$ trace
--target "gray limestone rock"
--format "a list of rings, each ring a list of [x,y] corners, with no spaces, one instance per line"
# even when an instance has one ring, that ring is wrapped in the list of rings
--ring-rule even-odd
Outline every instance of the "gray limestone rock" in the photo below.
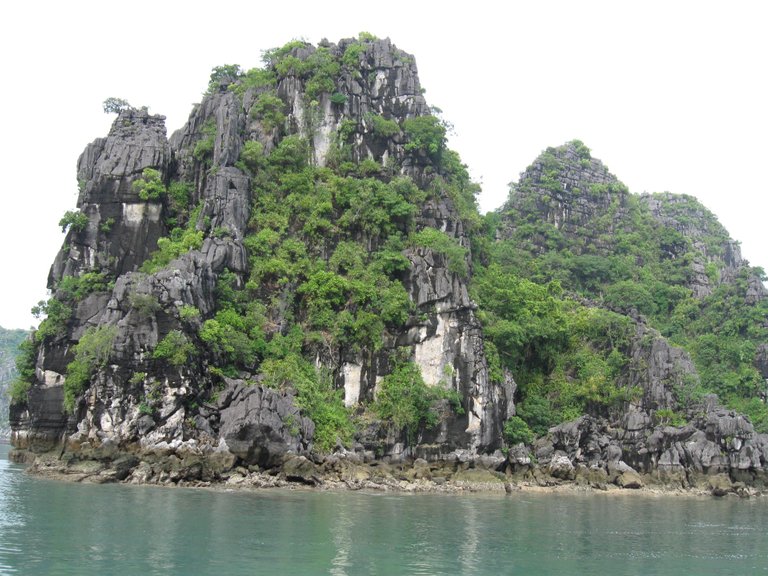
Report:
[[[551,459],[547,467],[547,471],[552,477],[564,480],[572,480],[575,476],[574,466],[568,456],[562,453],[555,453]]]
[[[165,177],[171,158],[171,150],[166,138],[165,117],[148,114],[146,109],[127,109],[118,115],[107,137],[99,139],[88,145],[78,161],[78,179],[81,189],[77,206],[90,220],[84,230],[70,229],[65,240],[65,247],[56,257],[49,276],[49,287],[53,287],[63,276],[71,276],[90,271],[108,271],[115,276],[136,269],[154,248],[159,237],[165,235],[166,229],[161,219],[161,205],[155,201],[143,201],[132,184],[141,178],[145,169],[156,169]]]
[[[248,386],[238,381],[231,381],[222,396],[222,400],[219,406],[221,422],[220,427],[220,436],[226,444],[230,452],[238,457],[244,464],[257,464],[263,467],[270,467],[281,463],[286,454],[301,454],[307,452],[314,433],[314,425],[311,420],[302,416],[290,397],[259,385]]]
[[[498,233],[498,239],[512,238],[518,226],[532,218],[540,219],[552,225],[567,238],[579,238],[572,248],[576,253],[581,245],[596,246],[598,251],[610,252],[614,247],[604,240],[626,226],[629,193],[626,187],[598,160],[591,157],[586,149],[575,142],[570,142],[558,148],[550,148],[522,173],[502,211],[517,214],[516,218],[505,218]],[[599,218],[607,221],[598,229],[591,224]],[[558,168],[556,181],[552,181],[551,170],[556,163]],[[542,252],[546,251],[546,247],[542,245],[537,248]]]
[[[630,363],[619,381],[620,385],[629,388],[636,388],[642,391],[641,408],[647,414],[654,410],[663,409],[676,409],[679,405],[676,395],[688,388],[694,387],[698,381],[698,375],[689,355],[681,348],[673,346],[655,330],[650,328],[641,320],[636,322],[636,331],[631,343],[631,348],[629,353]],[[644,418],[636,412],[628,411],[626,417],[625,426],[627,430],[642,429],[647,423],[634,424],[628,419],[635,418]]]

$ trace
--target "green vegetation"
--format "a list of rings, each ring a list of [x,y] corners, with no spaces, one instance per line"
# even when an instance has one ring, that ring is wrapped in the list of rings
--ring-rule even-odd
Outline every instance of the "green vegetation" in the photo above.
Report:
[[[100,292],[111,291],[114,285],[109,275],[103,272],[85,272],[78,276],[64,276],[56,285],[56,295],[59,300],[74,302],[79,301],[83,299],[90,294]]]
[[[4,411],[0,416],[0,428],[7,424],[7,405],[5,401],[5,387],[7,386],[8,396],[12,402],[26,402],[27,393],[35,379],[35,364],[37,356],[37,347],[34,341],[29,337],[28,332],[21,330],[7,330],[0,327],[0,374],[4,375],[0,383],[0,406]],[[15,365],[15,371],[7,370],[10,365]]]
[[[108,233],[111,231],[112,227],[115,223],[115,219],[112,217],[110,217],[105,220],[99,225],[99,229],[101,232]]]
[[[517,416],[513,416],[505,422],[503,432],[506,443],[511,446],[521,443],[526,444],[531,444],[535,437],[525,420]]]
[[[283,101],[278,97],[276,93],[270,91],[259,94],[250,110],[250,114],[252,118],[260,120],[265,130],[269,131],[279,127],[284,123],[285,117],[284,113],[285,105]]]
[[[306,97],[310,102],[317,99],[322,94],[329,94],[334,92],[336,78],[339,76],[340,66],[338,62],[327,48],[320,46],[317,50],[306,59],[304,67],[309,76],[305,85],[305,91]]]
[[[290,355],[282,360],[273,361],[272,370],[278,364],[290,366],[288,373],[284,374],[282,378],[289,379],[298,394],[298,405],[302,410],[315,424],[315,431],[314,440],[316,448],[322,451],[330,451],[338,444],[347,445],[351,442],[354,432],[350,411],[343,405],[343,391],[334,389],[329,373],[323,371],[319,372],[307,362],[295,355]],[[269,374],[269,367],[265,375]]]
[[[358,68],[360,64],[361,56],[365,54],[366,48],[366,44],[363,42],[354,42],[346,47],[345,51],[342,58],[342,63],[349,68]]]
[[[75,232],[81,232],[85,230],[89,222],[89,218],[87,214],[79,211],[67,211],[62,217],[59,222],[59,226],[62,228],[62,232],[66,232],[68,228]]]
[[[247,174],[254,175],[266,162],[263,145],[259,142],[255,141],[248,141],[244,145],[240,155],[240,158],[236,166]]]
[[[390,138],[400,133],[400,128],[398,124],[395,120],[385,118],[376,114],[370,114],[365,117],[366,122],[370,127],[372,132],[378,137],[385,139]]]
[[[46,301],[41,301],[32,308],[31,312],[37,318],[45,316],[33,336],[36,343],[41,343],[46,340],[51,340],[65,335],[75,304],[93,292],[107,291],[112,289],[113,284],[105,274],[90,272],[77,277],[65,277],[58,283],[55,296]]]
[[[64,409],[71,413],[74,409],[76,399],[85,389],[96,371],[105,367],[108,361],[117,332],[117,326],[101,326],[88,328],[74,348],[75,358],[68,364],[64,386]]]
[[[195,159],[199,161],[210,161],[214,150],[217,130],[215,119],[211,118],[205,123],[201,129],[202,138],[198,140],[193,150],[192,154]]]
[[[166,193],[166,188],[162,181],[162,175],[158,170],[151,168],[145,168],[142,172],[142,177],[132,182],[132,190],[138,194],[140,199],[144,201],[156,201],[161,199]]]
[[[143,318],[150,318],[161,308],[160,303],[154,295],[146,293],[130,292],[128,300],[132,309]]]
[[[247,368],[253,368],[258,360],[263,354],[265,343],[263,335],[264,318],[256,307],[252,307],[245,316],[241,316],[233,307],[227,307],[217,312],[215,317],[204,322],[199,333],[201,339],[220,360],[225,365],[235,365]]]
[[[75,305],[92,293],[112,291],[114,284],[109,274],[101,272],[85,272],[78,276],[65,276],[56,283],[54,296],[46,301],[40,301],[30,310],[36,318],[45,317],[34,334],[35,341],[39,343],[45,340],[52,340],[65,334]]]
[[[158,239],[156,251],[142,265],[140,270],[145,273],[153,273],[161,270],[182,254],[201,247],[204,239],[204,232],[196,229],[197,222],[202,205],[200,205],[190,215],[186,228],[177,227],[172,229],[169,236]]]
[[[544,435],[550,426],[572,419],[586,412],[601,414],[633,397],[635,391],[618,387],[616,382],[627,360],[626,355],[633,332],[631,320],[625,316],[599,308],[587,307],[565,297],[559,283],[553,282],[543,285],[524,279],[493,264],[479,271],[474,285],[486,336],[498,352],[499,363],[514,374],[520,388],[519,415],[537,435]]]
[[[179,309],[179,316],[182,321],[188,322],[192,322],[199,319],[201,315],[200,311],[197,307],[189,305],[182,305]]]
[[[273,70],[257,68],[254,68],[247,71],[244,75],[240,76],[239,81],[235,84],[229,86],[241,99],[248,89],[257,90],[265,88],[273,88],[276,84],[276,76]]]
[[[303,327],[308,342],[322,341],[353,348],[380,347],[383,333],[388,326],[405,321],[410,313],[411,303],[401,284],[391,276],[409,264],[401,253],[419,201],[425,196],[407,179],[397,179],[385,184],[380,179],[339,176],[329,170],[307,167],[305,145],[295,138],[287,137],[269,157],[259,180],[257,198],[245,243],[250,253],[252,272],[246,286],[255,298],[261,298],[267,319],[273,314],[270,287],[290,287],[290,299],[301,313],[296,319]],[[361,249],[361,243],[369,248]]]
[[[221,87],[227,87],[232,84],[241,76],[242,72],[239,65],[229,64],[214,67],[211,73],[208,86],[206,92],[209,95],[218,92]]]
[[[126,100],[119,98],[114,97],[110,97],[105,99],[103,103],[103,109],[105,113],[117,113],[131,108],[130,104]]]
[[[199,249],[202,245],[204,233],[193,229],[183,229],[177,228],[172,230],[170,237],[164,237],[159,239],[157,245],[158,250],[152,254],[152,257],[143,263],[141,267],[141,271],[147,273],[152,273],[160,270],[182,254],[194,249]]]
[[[358,41],[363,42],[370,43],[379,40],[377,36],[369,32],[365,31],[361,31],[358,35]]]
[[[567,219],[557,225],[542,215],[563,209],[561,173],[596,165],[584,143],[575,141],[564,147],[547,149],[536,162],[537,168],[511,190],[508,202],[499,212],[485,217],[485,232],[473,241],[473,249],[485,250],[480,259],[495,265],[479,268],[475,290],[488,336],[498,351],[500,365],[512,370],[519,385],[519,415],[538,436],[551,425],[587,411],[600,413],[632,396],[632,390],[617,390],[612,384],[626,366],[630,326],[623,314],[639,312],[662,334],[691,353],[702,381],[675,390],[683,410],[705,391],[716,392],[728,405],[745,411],[760,430],[767,431],[768,410],[762,401],[752,402],[765,384],[753,364],[758,344],[767,340],[768,329],[762,320],[768,315],[768,301],[746,304],[748,277],[761,271],[744,267],[735,282],[717,285],[728,235],[712,214],[691,197],[659,194],[648,198],[656,201],[662,220],[654,219],[643,198],[629,194],[625,186],[616,181],[571,191],[573,198],[589,194],[593,213],[587,225]],[[693,261],[707,262],[705,270],[714,287],[710,295],[696,299],[691,288]],[[489,242],[502,219],[515,224],[508,239],[497,243]],[[572,293],[615,310],[617,314],[579,304],[565,294]],[[681,413],[660,413],[664,422],[681,423]],[[695,230],[696,240],[680,231]],[[596,322],[603,330],[588,327]]]
[[[629,353],[637,327],[629,315],[643,314],[651,325],[692,353],[702,379],[681,379],[674,391],[681,409],[657,409],[656,422],[681,426],[702,390],[716,391],[731,405],[747,412],[759,430],[768,428],[768,413],[756,393],[765,385],[753,365],[758,343],[766,341],[768,302],[744,306],[750,270],[729,284],[722,284],[725,233],[694,200],[663,198],[660,209],[669,224],[653,219],[644,201],[608,177],[572,190],[568,202],[588,201],[600,208],[588,225],[548,216],[565,203],[562,176],[573,169],[601,169],[582,142],[546,151],[499,212],[480,217],[475,199],[479,191],[458,155],[446,147],[447,124],[435,114],[404,119],[374,113],[341,121],[325,166],[316,166],[309,139],[293,134],[278,82],[290,78],[305,89],[303,134],[319,126],[324,102],[343,107],[348,98],[338,81],[341,71],[360,80],[372,36],[362,34],[341,53],[295,41],[264,53],[266,68],[243,71],[234,64],[213,69],[208,92],[232,91],[272,140],[244,141],[236,167],[250,178],[252,209],[243,240],[249,269],[219,273],[213,310],[177,304],[182,330],[168,331],[150,354],[157,368],[181,367],[196,359],[197,346],[206,349],[199,364],[213,376],[240,378],[292,394],[301,412],[315,422],[315,447],[325,451],[353,440],[356,421],[343,402],[337,370],[354,355],[390,368],[377,387],[376,400],[363,399],[354,417],[384,419],[410,443],[447,413],[464,412],[450,366],[439,386],[428,387],[408,350],[389,349],[406,328],[416,327],[430,315],[428,307],[415,308],[404,282],[415,252],[431,250],[453,273],[470,280],[483,329],[491,379],[499,383],[509,370],[518,382],[517,414],[504,424],[505,444],[530,443],[552,426],[585,413],[609,416],[639,393],[620,383],[630,365]],[[164,182],[160,171],[147,168],[132,186],[142,200],[162,202],[169,232],[140,271],[154,274],[186,252],[201,248],[205,237],[233,238],[235,231],[212,225],[189,205],[205,183]],[[38,307],[47,316],[30,346],[16,397],[24,398],[37,343],[65,334],[75,304],[89,294],[111,289],[111,279],[105,274],[91,272],[59,281],[54,298]],[[108,360],[116,329],[104,327],[84,333],[67,372],[67,409]],[[214,118],[203,124],[191,154],[211,175],[217,128]],[[425,225],[418,215],[437,201],[455,207],[460,222],[446,232]],[[131,293],[128,302],[138,316],[150,317],[160,311],[159,301],[151,294]],[[423,169],[417,182],[403,175],[409,164],[381,152],[392,137],[403,145],[409,163]],[[152,413],[160,390],[144,372],[135,373],[129,383],[148,389],[141,410]],[[702,263],[713,292],[705,298],[692,297],[692,263]],[[62,228],[82,231],[88,226],[88,216],[74,211],[62,218]],[[691,238],[688,229],[703,218],[706,223],[701,237]],[[370,145],[366,152],[355,146],[360,137]],[[294,435],[298,424],[285,422]],[[334,374],[317,366],[334,366]]]
[[[72,306],[54,297],[46,301],[40,301],[37,305],[32,308],[32,312],[35,317],[46,316],[42,321],[34,334],[34,339],[38,343],[65,335],[67,326],[72,314]]]
[[[297,50],[310,47],[306,43],[299,41],[293,41],[280,48],[265,51],[262,56],[269,69],[274,69],[279,77],[292,76],[304,79],[305,83],[304,90],[308,102],[315,100],[323,93],[333,93],[335,86],[335,80],[340,70],[340,64],[327,47],[321,46],[309,51],[305,58],[301,59],[295,55]]]
[[[311,363],[319,355],[372,354],[382,349],[384,342],[417,314],[401,278],[411,264],[406,256],[408,247],[429,248],[445,257],[452,271],[466,276],[468,249],[444,232],[428,229],[416,230],[415,218],[427,198],[449,196],[460,209],[468,230],[481,224],[474,198],[478,191],[456,154],[444,150],[445,126],[435,117],[409,124],[409,152],[419,153],[422,147],[428,156],[442,159],[433,172],[433,185],[427,190],[420,189],[411,179],[397,175],[397,167],[369,158],[353,161],[351,135],[359,130],[383,141],[402,133],[398,121],[371,113],[360,127],[350,120],[343,122],[336,139],[338,154],[324,168],[313,166],[309,142],[298,135],[278,135],[279,142],[268,154],[260,141],[245,141],[236,166],[252,178],[253,207],[244,242],[251,266],[248,274],[222,273],[216,288],[216,310],[202,318],[197,309],[180,308],[179,317],[198,332],[193,340],[206,347],[215,362],[211,371],[222,375],[259,374],[263,385],[295,391],[297,405],[316,423],[315,445],[324,451],[351,440],[355,426],[332,377]],[[284,126],[286,105],[277,95],[276,81],[289,76],[300,78],[305,87],[308,126],[311,130],[319,110],[318,100],[326,95],[338,106],[347,102],[335,84],[342,65],[356,69],[372,36],[364,35],[340,56],[323,46],[313,49],[300,40],[264,53],[265,69],[240,72],[228,88],[241,96],[252,89],[254,102],[248,113],[268,129]],[[395,364],[384,390],[407,386],[411,392],[403,405],[389,391],[365,410],[392,414],[388,418],[412,440],[420,428],[432,424],[444,405],[462,414],[461,399],[455,391],[427,388],[414,364],[403,359]],[[178,227],[158,243],[158,250],[141,270],[155,272],[187,250],[199,246],[205,234],[195,227],[200,218],[192,213],[185,228]],[[210,159],[216,128],[209,123],[192,153],[197,160]],[[169,358],[173,350],[193,342],[188,335],[169,343],[161,341],[152,356]],[[235,76],[233,68],[216,70],[215,86],[221,86]],[[210,230],[211,236],[230,234],[225,230]]]
[[[440,419],[444,404],[455,414],[460,415],[465,413],[460,395],[455,390],[439,386],[429,387],[424,381],[419,367],[408,357],[408,349],[396,349],[392,355],[392,371],[382,379],[376,398],[370,408],[376,416],[390,424],[410,442],[416,441],[420,432],[437,425]]]
[[[437,422],[437,415],[432,409],[433,402],[436,398],[431,389],[427,387],[421,375],[420,369],[413,362],[401,360],[395,364],[391,373],[382,379],[381,386],[375,402],[372,407],[373,411],[383,420],[391,422],[397,430],[402,430],[411,442],[415,440],[420,427],[433,427]]]
[[[164,361],[175,367],[180,367],[186,364],[189,359],[190,354],[194,351],[194,346],[182,332],[178,330],[173,330],[166,335],[157,345],[154,350],[152,356],[156,360]]]
[[[178,227],[189,220],[190,216],[190,205],[193,185],[186,182],[172,181],[167,188],[167,200],[168,198],[167,209],[166,224],[172,229]]]
[[[341,105],[345,104],[347,101],[347,96],[341,93],[337,92],[336,92],[332,94],[330,99],[332,104],[340,106]]]
[[[440,386],[428,387],[408,350],[388,350],[402,332],[429,318],[428,307],[415,308],[404,282],[415,252],[430,250],[455,274],[470,280],[484,334],[490,377],[498,383],[509,370],[518,382],[517,413],[503,425],[505,444],[529,444],[552,426],[585,413],[609,416],[639,394],[621,383],[631,365],[630,350],[636,334],[635,314],[692,353],[702,380],[681,378],[674,391],[679,407],[655,410],[656,423],[681,426],[703,391],[715,391],[732,406],[748,413],[758,430],[768,430],[768,411],[757,395],[765,384],[753,365],[758,345],[768,339],[768,303],[744,304],[752,270],[745,269],[735,281],[723,284],[727,235],[712,216],[690,197],[657,196],[661,219],[652,217],[645,199],[629,194],[625,186],[607,176],[564,192],[563,175],[602,169],[584,144],[576,140],[564,148],[548,149],[514,189],[504,209],[481,218],[475,201],[479,190],[458,155],[445,146],[449,126],[436,114],[399,119],[388,111],[341,119],[325,166],[315,166],[311,140],[292,133],[281,81],[289,78],[305,90],[303,135],[317,128],[329,99],[337,116],[351,97],[339,80],[341,73],[361,81],[373,35],[363,34],[340,51],[296,41],[263,53],[265,68],[244,72],[236,64],[213,68],[207,93],[234,92],[247,112],[273,140],[244,141],[236,166],[250,178],[252,211],[243,240],[249,269],[219,273],[213,311],[182,304],[175,311],[184,329],[167,331],[150,355],[156,369],[181,368],[196,359],[196,346],[206,349],[199,364],[212,376],[240,378],[292,394],[300,411],[315,423],[315,446],[324,452],[353,441],[357,417],[383,419],[410,444],[447,414],[463,414],[462,398],[451,386],[457,377],[447,368]],[[165,181],[160,171],[148,167],[132,186],[142,200],[160,202],[169,232],[140,270],[154,274],[188,251],[201,248],[205,237],[232,238],[236,231],[215,227],[190,205],[206,183]],[[33,364],[40,343],[64,335],[76,304],[90,294],[111,289],[111,278],[98,271],[60,279],[53,298],[37,307],[47,317],[22,356],[14,399],[23,400],[34,377]],[[76,347],[65,383],[67,410],[108,360],[117,328],[88,329]],[[353,355],[390,367],[377,386],[376,400],[363,399],[354,416],[344,405],[336,371]],[[218,127],[212,117],[201,128],[192,149],[192,157],[211,174]],[[417,216],[436,201],[455,207],[460,221],[446,232],[425,225]],[[145,372],[136,372],[128,382],[145,390],[142,411],[155,411],[161,387]],[[129,303],[136,314],[147,318],[160,313],[160,302],[151,294],[131,293]],[[694,299],[692,264],[702,265],[711,287],[711,295]],[[63,230],[85,231],[88,215],[72,211],[60,221]],[[392,138],[404,147],[407,162],[390,154]],[[418,183],[403,175],[410,164],[422,170]],[[581,223],[582,202],[597,208]],[[298,423],[285,422],[292,434],[298,434]],[[335,366],[333,374],[317,366]],[[561,218],[566,208],[574,219]]]
[[[408,141],[405,147],[406,151],[413,151],[425,154],[434,160],[439,161],[441,154],[445,147],[446,129],[438,117],[430,115],[405,119],[403,125]]]
[[[679,427],[685,426],[687,423],[683,415],[670,409],[661,409],[656,411],[654,415],[655,419],[658,424]]]
[[[468,272],[466,262],[467,254],[467,250],[458,243],[456,239],[439,230],[432,228],[424,228],[412,236],[411,241],[414,246],[429,248],[446,257],[448,264],[448,270],[461,276],[466,276]]]

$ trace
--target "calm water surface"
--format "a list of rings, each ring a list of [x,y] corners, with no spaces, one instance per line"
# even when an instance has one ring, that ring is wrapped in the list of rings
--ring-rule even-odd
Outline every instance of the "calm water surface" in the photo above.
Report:
[[[335,493],[281,490],[250,493],[115,485],[82,485],[48,481],[23,475],[22,468],[7,461],[8,446],[0,446],[0,574],[101,575],[307,574],[542,575],[733,575],[768,574],[768,499],[755,500],[631,497],[602,495],[422,495]]]

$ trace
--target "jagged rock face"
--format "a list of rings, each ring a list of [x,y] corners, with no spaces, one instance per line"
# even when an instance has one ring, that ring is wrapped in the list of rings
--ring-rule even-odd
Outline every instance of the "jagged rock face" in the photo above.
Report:
[[[70,229],[61,252],[57,256],[50,273],[49,287],[65,276],[75,276],[86,271],[107,271],[116,276],[136,269],[156,246],[157,239],[166,234],[167,230],[161,218],[162,207],[159,203],[142,201],[132,185],[148,167],[165,173],[171,158],[171,152],[166,138],[165,117],[150,115],[145,109],[139,110],[130,109],[120,113],[106,138],[100,138],[88,145],[78,161],[78,179],[81,189],[77,207],[88,216],[88,223],[84,230]]]
[[[246,142],[256,141],[267,155],[288,135],[299,134],[308,139],[314,166],[328,163],[334,137],[342,123],[350,127],[349,148],[353,162],[371,158],[424,187],[433,181],[435,166],[427,155],[406,152],[403,131],[383,137],[373,129],[371,114],[402,121],[428,112],[413,59],[386,40],[367,42],[354,73],[344,67],[335,81],[337,90],[347,95],[343,104],[331,102],[331,94],[322,91],[313,101],[306,98],[306,79],[296,75],[281,76],[274,90],[284,104],[285,121],[273,126],[251,110],[263,91],[252,87],[237,95],[225,81],[194,108],[187,123],[166,141],[163,118],[138,110],[121,111],[108,136],[89,145],[78,162],[78,176],[85,183],[77,206],[90,218],[84,230],[71,230],[50,274],[52,287],[68,276],[105,271],[115,283],[78,301],[63,333],[46,340],[40,348],[37,381],[26,405],[17,405],[12,415],[15,445],[22,448],[48,450],[63,440],[70,450],[111,458],[114,450],[229,453],[240,464],[277,465],[285,454],[310,454],[315,427],[298,410],[290,394],[243,383],[255,375],[242,374],[244,380],[227,380],[224,391],[215,391],[222,377],[211,375],[218,358],[198,337],[202,323],[216,312],[216,284],[226,270],[240,287],[248,281],[249,255],[244,243],[253,204],[253,174],[238,163]],[[439,457],[453,451],[488,452],[501,446],[501,423],[511,401],[499,386],[489,381],[482,336],[467,289],[467,278],[449,270],[444,256],[427,248],[404,252],[411,263],[402,280],[418,312],[418,321],[393,332],[381,351],[344,352],[317,349],[317,363],[330,368],[350,407],[373,400],[382,377],[391,369],[385,358],[392,346],[409,346],[427,385],[447,387],[459,392],[465,414],[446,414],[440,426],[419,438],[426,456]],[[160,172],[164,183],[176,181],[189,183],[189,204],[202,207],[188,227],[205,235],[201,245],[184,253],[156,272],[139,271],[169,230],[170,201],[141,199],[134,185],[148,167]],[[108,364],[94,375],[71,416],[62,411],[63,383],[74,345],[89,328],[101,326],[114,326],[115,334]],[[436,227],[468,249],[461,219],[447,194],[438,195],[427,201],[415,219],[416,227]],[[153,352],[164,338],[174,334],[198,350],[179,366],[157,359]],[[384,454],[403,450],[399,438],[390,438],[382,445]],[[343,54],[351,41],[326,46],[335,54]],[[316,49],[307,45],[293,50],[300,59]],[[199,315],[184,318],[181,311],[194,307]],[[367,249],[376,250],[375,240],[368,240]]]
[[[703,407],[695,398],[700,379],[691,357],[684,349],[674,346],[648,324],[654,321],[674,335],[664,315],[683,308],[661,297],[661,306],[635,304],[643,299],[625,296],[635,290],[648,293],[648,301],[667,288],[693,309],[700,306],[702,318],[716,319],[721,298],[730,298],[728,306],[757,306],[765,296],[764,284],[741,256],[739,248],[710,212],[692,198],[668,193],[634,196],[578,141],[548,149],[521,175],[500,215],[497,237],[504,257],[538,282],[552,279],[561,283],[572,299],[587,307],[602,307],[631,318],[635,333],[620,348],[626,362],[615,385],[628,392],[628,399],[605,410],[590,408],[592,415],[552,428],[548,439],[541,441],[536,453],[541,466],[551,477],[574,479],[598,467],[601,471],[593,480],[635,484],[637,479],[627,474],[658,472],[662,478],[671,469],[676,482],[690,486],[690,473],[726,474],[735,481],[745,469],[755,481],[763,472],[766,460],[760,458],[763,442],[746,419],[711,403]],[[688,426],[681,429],[662,425],[670,414],[687,414]],[[765,346],[756,339],[755,368],[766,374]],[[720,439],[739,436],[738,447],[727,449]],[[633,470],[611,471],[611,461],[620,461]],[[686,344],[696,352],[697,333]]]
[[[738,242],[734,241],[712,213],[691,196],[666,193],[633,195],[598,159],[592,158],[587,148],[579,141],[573,141],[557,148],[549,148],[521,174],[519,182],[513,186],[508,201],[500,210],[502,220],[497,235],[499,240],[514,240],[525,246],[531,255],[539,255],[551,251],[566,250],[573,255],[611,256],[629,250],[625,242],[650,241],[658,251],[655,257],[682,267],[683,283],[699,299],[709,296],[718,285],[735,283],[739,274],[749,265],[742,258]],[[750,274],[747,304],[753,304],[766,297],[768,293],[759,278]],[[638,254],[636,266],[645,266],[642,255]]]
[[[692,274],[688,284],[697,299],[710,295],[716,283],[729,283],[734,281],[740,268],[746,265],[741,256],[739,244],[730,238],[727,232],[719,223],[713,214],[692,197],[667,193],[660,194],[645,194],[640,197],[641,202],[645,204],[656,222],[667,228],[675,230],[691,242],[694,258],[691,264]],[[707,273],[707,264],[716,264],[719,278],[713,280]],[[683,246],[667,246],[672,257],[682,256]]]
[[[308,105],[302,96],[304,87],[294,78],[287,78],[279,83],[277,91],[289,104],[288,118],[293,130],[310,139],[315,163],[321,166],[325,165],[333,133],[338,129],[343,120],[353,120],[359,128],[355,134],[352,159],[358,161],[367,158],[381,159],[384,164],[390,157],[405,160],[404,173],[413,176],[419,176],[408,168],[409,163],[403,152],[404,140],[399,134],[387,139],[375,136],[369,115],[376,114],[390,118],[409,118],[426,114],[430,111],[422,94],[414,58],[398,49],[388,39],[373,41],[359,57],[359,71],[342,70],[338,84],[338,91],[349,96],[342,106],[331,103],[331,94],[324,93]],[[337,45],[326,45],[335,56],[341,56],[353,40],[343,40]],[[306,47],[311,53],[314,47]]]
[[[640,391],[639,400],[639,408],[649,414],[657,410],[668,409],[674,410],[680,407],[678,396],[683,396],[686,389],[690,389],[698,385],[698,376],[694,365],[688,353],[678,347],[673,346],[655,330],[648,327],[642,319],[637,319],[635,333],[630,345],[629,363],[619,381],[619,385]],[[624,418],[629,418],[630,411]]]
[[[655,481],[681,488],[699,487],[708,488],[714,475],[722,475],[727,486],[725,493],[732,491],[731,482],[739,482],[758,487],[765,486],[768,479],[765,472],[768,461],[768,435],[755,433],[751,424],[742,416],[719,405],[715,396],[708,398],[689,424],[679,427],[651,423],[648,419],[635,431],[611,425],[605,420],[586,416],[553,428],[548,436],[536,442],[534,450],[539,467],[553,477],[567,480],[582,479],[594,485],[611,482],[623,487],[639,487],[643,484],[637,473],[645,474]],[[509,463],[517,464],[511,457]]]
[[[307,442],[313,435],[314,425],[310,419],[303,417],[291,399],[265,387],[257,386],[246,386],[241,382],[231,382],[222,395],[218,406],[220,413],[220,427],[219,434],[232,454],[238,457],[244,464],[256,464],[266,468],[277,465],[285,454],[306,452],[309,446]]]
[[[630,345],[630,361],[618,384],[638,391],[636,398],[627,405],[616,407],[608,418],[585,416],[550,429],[549,434],[535,443],[533,449],[540,469],[553,478],[583,482],[599,487],[608,481],[623,487],[640,487],[644,484],[638,472],[657,482],[680,488],[698,487],[711,490],[718,496],[735,491],[733,483],[740,482],[757,487],[767,485],[768,435],[757,433],[747,417],[721,406],[715,394],[698,401],[690,395],[698,383],[698,376],[690,358],[684,350],[673,346],[656,331],[648,327],[642,318],[636,318],[636,331]],[[687,415],[688,423],[681,426],[666,425],[660,415],[673,412]],[[509,457],[509,462],[513,469],[520,468],[519,457]],[[720,474],[722,486],[712,486],[712,478]]]
[[[586,246],[591,250],[607,253],[613,250],[613,235],[618,228],[625,226],[629,208],[627,200],[628,190],[599,160],[592,158],[587,148],[577,140],[556,148],[550,148],[521,174],[519,182],[515,185],[507,203],[501,210],[505,217],[497,236],[502,240],[515,237],[516,233],[528,236],[536,253],[551,249],[551,240],[538,236],[536,231],[526,232],[523,227],[544,222],[553,226],[562,238],[555,242],[566,242],[574,253],[579,253]]]

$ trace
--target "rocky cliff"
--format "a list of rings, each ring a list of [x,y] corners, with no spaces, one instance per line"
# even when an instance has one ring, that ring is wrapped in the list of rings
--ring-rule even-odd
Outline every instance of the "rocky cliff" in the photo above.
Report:
[[[536,441],[537,475],[544,470],[557,477],[587,482],[641,485],[640,475],[678,486],[705,485],[715,476],[713,490],[721,492],[733,489],[732,481],[764,486],[768,447],[765,415],[763,350],[766,346],[768,309],[760,270],[751,268],[741,257],[738,246],[709,211],[692,198],[667,193],[635,196],[578,140],[544,152],[513,185],[508,202],[499,211],[494,255],[497,261],[517,263],[516,270],[536,281],[565,289],[572,316],[602,318],[604,337],[579,327],[582,344],[560,343],[561,360],[555,368],[540,361],[534,372],[518,379],[524,392],[519,409],[533,423],[541,414],[526,407],[548,403],[553,411],[576,407],[590,415],[551,428],[546,436]],[[570,389],[585,389],[582,400],[564,400],[560,382],[564,375]],[[524,453],[510,458],[512,469],[525,469],[529,464]],[[604,387],[597,398],[588,391],[604,385],[606,377],[612,378],[616,388]],[[736,408],[751,410],[751,419],[721,405],[723,401]]]
[[[759,270],[750,267],[714,216],[692,198],[664,194],[635,196],[578,140],[546,151],[520,176],[503,208],[482,218],[474,200],[478,191],[456,153],[446,147],[446,127],[424,100],[414,59],[387,41],[364,35],[334,43],[293,42],[264,54],[265,67],[245,71],[231,64],[214,68],[206,93],[183,127],[167,139],[164,118],[117,101],[111,133],[89,145],[78,160],[79,204],[61,220],[67,236],[48,277],[52,298],[38,307],[47,315],[27,352],[22,388],[9,410],[17,456],[46,454],[37,462],[100,481],[171,482],[250,481],[271,486],[272,478],[315,484],[331,479],[356,488],[404,463],[392,485],[402,480],[516,477],[543,484],[567,481],[635,487],[654,481],[682,488],[703,485],[721,493],[764,487],[768,445],[764,382],[768,371],[768,301]]]
[[[139,472],[145,481],[162,475],[157,455],[195,462],[181,477],[210,479],[235,466],[279,467],[288,457],[318,457],[338,449],[367,457],[444,459],[459,451],[477,455],[500,449],[502,418],[511,399],[489,378],[482,333],[466,288],[472,264],[465,221],[456,206],[458,188],[470,182],[454,154],[445,148],[444,129],[423,98],[414,59],[387,41],[365,37],[314,46],[297,41],[265,55],[266,67],[245,72],[234,66],[216,68],[203,101],[195,106],[186,124],[168,140],[163,117],[122,106],[108,136],[90,143],[78,161],[78,212],[69,218],[65,242],[51,269],[46,318],[36,336],[37,366],[28,396],[12,406],[13,443],[19,449],[41,452],[53,449],[106,462],[133,455],[123,477]],[[401,396],[387,391],[399,385]]]
[[[592,157],[588,148],[581,141],[573,141],[559,147],[548,149],[527,168],[513,186],[508,201],[500,210],[505,215],[498,233],[499,240],[514,239],[523,244],[531,254],[553,253],[567,249],[571,254],[600,256],[615,259],[624,255],[633,256],[627,264],[641,268],[662,264],[665,282],[682,285],[691,290],[696,298],[708,297],[719,284],[734,282],[740,271],[749,270],[749,264],[742,259],[739,244],[731,238],[715,216],[693,197],[668,193],[633,195],[601,161]],[[766,296],[765,287],[754,272],[748,272],[752,302]],[[572,273],[579,274],[578,266],[572,266]],[[596,277],[602,283],[611,278]]]

